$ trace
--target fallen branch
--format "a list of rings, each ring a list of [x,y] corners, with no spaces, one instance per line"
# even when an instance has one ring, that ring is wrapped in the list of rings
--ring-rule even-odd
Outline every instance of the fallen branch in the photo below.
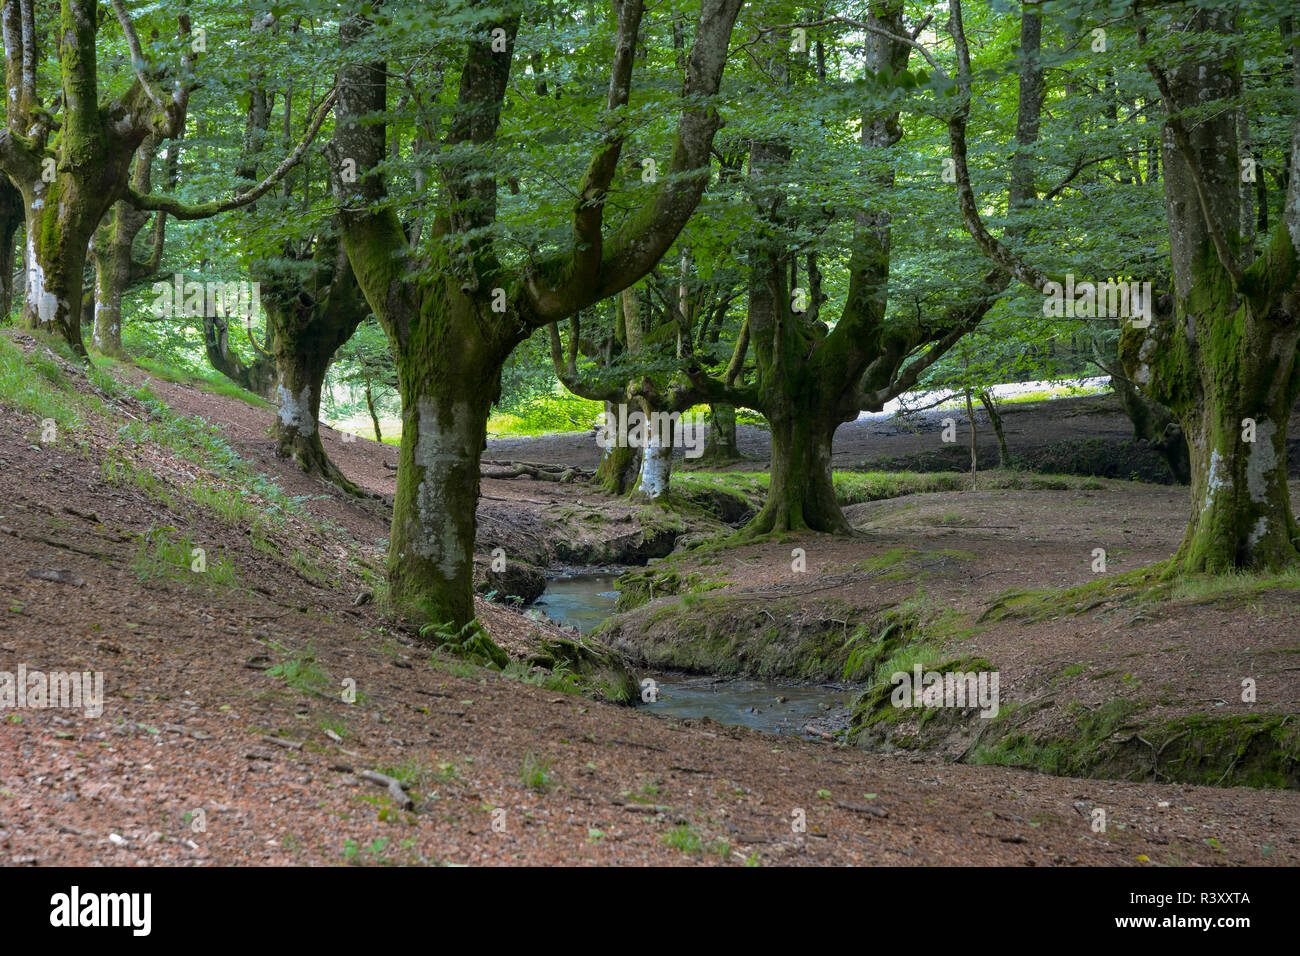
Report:
[[[409,788],[409,784],[374,770],[363,770],[357,774],[358,777],[379,786],[385,787],[394,801],[404,810],[414,810],[414,801],[405,791]]]

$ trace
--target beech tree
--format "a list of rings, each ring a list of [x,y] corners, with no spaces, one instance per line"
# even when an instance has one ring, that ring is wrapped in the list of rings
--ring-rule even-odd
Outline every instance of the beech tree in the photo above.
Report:
[[[1129,378],[1141,390],[1174,413],[1189,446],[1192,511],[1182,543],[1168,566],[1168,574],[1282,567],[1300,561],[1300,538],[1286,483],[1286,428],[1300,388],[1300,308],[1295,297],[1300,291],[1300,177],[1290,175],[1282,214],[1257,253],[1254,229],[1257,217],[1242,212],[1243,197],[1255,194],[1242,186],[1241,59],[1224,55],[1238,37],[1239,10],[1233,5],[1188,5],[1149,11],[1135,3],[1130,9],[1135,37],[1157,88],[1163,112],[1161,160],[1173,290],[1124,325],[1119,352]],[[962,216],[981,247],[1006,274],[1043,293],[1054,278],[989,232],[982,220],[966,166],[966,132],[972,71],[959,0],[952,0],[949,27],[957,54],[960,103],[949,122]],[[1300,112],[1291,117],[1290,169],[1300,163]],[[1292,92],[1300,90],[1300,56],[1291,43],[1289,81]]]
[[[83,271],[90,239],[105,213],[126,191],[130,167],[138,147],[150,136],[171,137],[180,127],[191,83],[178,74],[149,66],[122,0],[114,0],[112,5],[135,62],[135,78],[125,92],[106,103],[100,103],[96,39],[100,26],[100,6],[88,0],[61,0],[57,29],[37,29],[35,0],[4,0],[3,25],[6,66],[6,128],[0,134],[0,168],[23,196],[26,230],[24,324],[60,335],[83,357],[86,353],[80,330],[83,295]],[[38,88],[39,38],[48,32],[58,37],[58,89],[51,108],[43,105]]]
[[[1282,214],[1257,257],[1252,214],[1243,215],[1243,158],[1249,159],[1238,111],[1229,107],[1242,88],[1241,59],[1223,55],[1237,34],[1240,11],[1232,7],[1190,5],[1181,9],[1152,12],[1153,25],[1135,5],[1136,28],[1165,112],[1162,158],[1173,283],[1172,300],[1161,303],[1146,329],[1130,323],[1121,341],[1121,356],[1132,381],[1175,413],[1187,438],[1191,462],[1192,510],[1185,536],[1170,568],[1183,572],[1280,567],[1300,562],[1300,535],[1287,488],[1286,431],[1300,388],[1300,174],[1300,109],[1293,113],[1289,180]],[[1292,104],[1300,94],[1300,48],[1290,43]],[[1151,25],[1178,45],[1163,44],[1160,54],[1148,48]],[[1208,104],[1228,106],[1218,114],[1205,115]]]
[[[908,26],[901,0],[874,0],[864,20],[832,16],[828,21],[865,31],[865,68],[877,85],[861,112],[859,144],[877,163],[862,172],[878,199],[853,212],[847,295],[834,327],[821,319],[821,268],[789,242],[790,224],[799,213],[789,207],[786,185],[793,155],[802,144],[775,134],[755,138],[749,152],[749,176],[762,227],[751,247],[747,331],[756,366],[752,383],[733,385],[696,374],[693,379],[710,399],[757,409],[768,418],[772,435],[771,479],[764,506],[745,529],[750,535],[799,529],[846,534],[851,531],[836,498],[831,475],[831,443],[838,426],[866,410],[876,410],[915,385],[919,377],[984,317],[1008,283],[994,271],[966,284],[958,299],[937,310],[911,315],[890,307],[892,217],[886,197],[897,179],[889,151],[904,137],[896,81],[906,75],[917,36],[930,19]],[[783,85],[789,83],[788,26],[768,45],[767,72]],[[804,280],[798,278],[802,259]]]
[[[709,99],[717,92],[741,0],[702,0],[687,63],[671,156],[647,194],[616,228],[606,230],[606,214],[627,132],[623,120],[632,92],[637,40],[645,8],[642,0],[616,3],[617,22],[602,137],[575,195],[570,239],[555,248],[509,262],[492,231],[498,212],[498,177],[488,161],[495,146],[521,22],[518,8],[471,7],[458,26],[467,31],[457,90],[435,159],[439,182],[429,243],[414,247],[387,195],[384,172],[387,64],[374,58],[342,68],[331,166],[340,203],[343,240],[361,288],[390,339],[397,365],[402,399],[403,432],[388,563],[391,600],[400,613],[459,629],[473,620],[472,572],[480,466],[489,411],[499,392],[502,365],[512,349],[534,329],[560,321],[630,286],[656,265],[692,213],[709,178],[710,146],[721,119]],[[372,24],[359,16],[340,27],[345,47],[359,48]]]

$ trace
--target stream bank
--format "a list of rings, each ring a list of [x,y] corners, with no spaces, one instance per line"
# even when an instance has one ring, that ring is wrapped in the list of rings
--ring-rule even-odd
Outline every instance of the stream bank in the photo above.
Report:
[[[636,672],[642,691],[638,707],[660,715],[681,718],[709,718],[721,723],[746,727],[768,733],[826,737],[846,731],[856,690],[850,685],[836,682],[801,683],[651,669]],[[553,575],[529,613],[540,613],[558,625],[573,627],[586,636],[614,615],[618,599],[618,580],[625,569],[602,568],[590,570],[567,570]]]

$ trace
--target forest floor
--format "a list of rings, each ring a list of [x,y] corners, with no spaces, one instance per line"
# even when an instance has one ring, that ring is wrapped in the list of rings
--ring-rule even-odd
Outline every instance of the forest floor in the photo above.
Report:
[[[274,412],[192,386],[160,381],[128,366],[88,377],[21,333],[0,340],[0,408],[0,671],[102,671],[103,716],[50,707],[0,713],[0,864],[832,863],[933,864],[1292,864],[1300,863],[1300,792],[1052,776],[1008,767],[949,762],[944,755],[899,747],[888,753],[652,714],[563,692],[440,654],[383,615],[381,573],[397,449],[325,431],[325,447],[347,476],[380,497],[354,500],[275,458],[268,435]],[[741,602],[797,596],[795,615],[838,586],[859,606],[901,605],[919,584],[958,611],[978,609],[1006,587],[1057,587],[1088,582],[1091,548],[1103,546],[1121,571],[1166,557],[1175,545],[1187,503],[1180,488],[1105,480],[1051,488],[914,495],[856,504],[848,510],[862,536],[840,540],[806,536],[808,573],[791,576],[790,540],[728,549],[724,586]],[[1134,627],[1102,603],[1066,623],[1022,615],[961,637],[1002,668],[1005,696],[1027,698],[1073,663],[1129,686],[1175,685],[1157,694],[1175,701],[1236,699],[1238,674],[1261,674],[1260,700],[1295,712],[1296,684],[1275,653],[1295,647],[1294,604],[1269,589],[1241,601],[1172,600]],[[575,484],[484,480],[480,551],[499,545],[537,561],[664,550],[646,509]],[[493,444],[489,457],[591,463],[596,444],[583,435]],[[479,604],[494,639],[515,652],[551,627],[496,604]],[[3,350],[22,350],[45,381],[39,394],[26,386]],[[712,575],[718,556],[699,546],[668,559]],[[412,807],[360,777],[376,770],[406,783]],[[1112,690],[1081,672],[1068,678],[1078,700]],[[689,530],[716,540],[726,526],[692,519]],[[45,417],[58,421],[58,438],[41,440]],[[354,680],[358,702],[346,704],[339,690]],[[202,548],[207,571],[192,572],[194,548]],[[1106,830],[1094,830],[1095,809],[1106,811]]]

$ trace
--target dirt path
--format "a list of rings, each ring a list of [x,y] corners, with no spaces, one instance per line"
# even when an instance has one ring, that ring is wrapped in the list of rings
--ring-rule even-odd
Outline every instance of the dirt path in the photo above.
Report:
[[[272,413],[184,386],[153,384],[175,410],[207,417],[239,454],[304,502],[313,520],[288,520],[261,549],[249,529],[180,500],[175,489],[201,477],[189,462],[157,445],[120,448],[115,422],[93,422],[55,448],[39,444],[36,419],[6,407],[0,428],[0,669],[101,670],[106,694],[101,718],[53,708],[5,711],[0,717],[0,863],[147,864],[519,862],[546,863],[1293,864],[1300,860],[1300,794],[1068,779],[912,756],[887,756],[696,721],[670,720],[533,686],[435,654],[357,599],[382,559],[387,517],[381,502],[356,502],[294,472],[272,456],[266,436]],[[590,500],[590,491],[521,480],[485,483],[484,516],[539,521]],[[226,587],[176,574],[142,576],[143,535],[165,528],[206,549],[208,568],[228,563],[235,583]],[[353,479],[380,494],[391,494],[394,448],[326,439],[329,451]],[[116,454],[149,466],[172,503],[136,485],[105,481],[104,462]],[[358,775],[376,768],[409,782],[413,812]],[[500,607],[482,606],[495,636],[542,627]],[[865,551],[821,556],[830,565],[887,544],[852,542]],[[1096,807],[1108,812],[1105,833],[1089,825]],[[359,704],[341,700],[345,681],[355,681]],[[1165,547],[1165,538],[1143,544],[1142,554]],[[881,506],[871,520],[900,520]],[[887,534],[914,534],[898,523]]]

